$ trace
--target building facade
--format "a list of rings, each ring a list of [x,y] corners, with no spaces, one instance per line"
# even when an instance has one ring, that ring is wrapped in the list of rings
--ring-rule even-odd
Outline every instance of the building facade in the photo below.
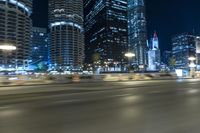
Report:
[[[173,37],[172,40],[172,56],[175,60],[176,62],[176,66],[175,64],[176,69],[189,69],[189,63],[190,65],[189,57],[196,57],[196,37],[192,35],[185,33],[184,34],[180,34]]]
[[[172,56],[172,51],[164,51],[162,55],[162,62],[167,66],[171,65],[169,63],[169,62]]]
[[[156,32],[154,32],[154,34],[152,38],[153,39],[149,39],[151,40],[148,50],[149,48],[148,53],[148,70],[151,71],[158,71],[160,70],[161,60],[161,56],[159,46],[159,42],[158,37]]]
[[[0,60],[1,68],[10,69],[23,68],[27,66],[27,63],[29,58],[30,52],[31,30],[32,22],[30,16],[32,12],[32,0],[0,0],[0,45],[3,46],[7,46],[7,45],[15,47],[16,49],[12,51],[5,50],[0,50]]]
[[[197,70],[200,71],[200,36],[197,36],[196,39],[196,60]]]
[[[112,62],[122,62],[124,58],[125,52],[127,52],[128,47],[127,40],[127,33],[128,35],[127,28],[127,1],[125,0],[85,0],[84,2],[84,6],[85,28],[85,33],[86,55],[86,62],[89,63],[93,63],[93,58],[92,58],[94,54],[99,54],[101,62],[107,62],[108,60]]]
[[[32,33],[31,38],[32,39],[31,44],[31,62],[30,64],[35,67],[40,63],[42,62],[47,63],[48,63],[48,46],[49,44],[47,30],[46,28],[33,27],[32,29]]]
[[[83,1],[81,0],[49,0],[49,17],[50,39],[50,54],[51,66],[56,69],[78,69],[83,65],[84,57],[84,45],[83,14]]]
[[[160,61],[160,50],[149,50],[148,53],[148,69],[146,70],[151,71],[159,71],[160,69],[161,62]]]
[[[130,51],[132,51],[136,55],[134,60],[134,64],[140,66],[146,66],[147,64],[147,35],[146,20],[145,9],[145,5],[144,0],[128,0],[128,40]]]

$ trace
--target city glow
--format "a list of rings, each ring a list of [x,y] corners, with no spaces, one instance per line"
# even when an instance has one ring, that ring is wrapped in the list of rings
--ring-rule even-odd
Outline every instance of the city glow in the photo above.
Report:
[[[128,52],[130,53],[126,53],[125,55],[126,57],[130,57],[130,58],[135,56],[135,54]]]
[[[15,47],[17,46],[9,45],[0,45],[0,50],[6,50],[10,51],[18,49]]]

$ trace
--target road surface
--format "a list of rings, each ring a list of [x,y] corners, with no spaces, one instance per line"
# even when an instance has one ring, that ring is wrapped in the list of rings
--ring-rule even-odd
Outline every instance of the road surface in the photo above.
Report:
[[[8,87],[8,92],[2,91],[0,98],[0,133],[200,133],[200,80],[181,80],[175,81],[165,80],[167,81],[133,82],[94,83],[90,83],[67,85],[68,84],[58,85],[31,86],[19,87],[15,91]],[[16,94],[20,89],[24,91],[30,89],[47,90],[51,89],[55,91],[28,92]]]

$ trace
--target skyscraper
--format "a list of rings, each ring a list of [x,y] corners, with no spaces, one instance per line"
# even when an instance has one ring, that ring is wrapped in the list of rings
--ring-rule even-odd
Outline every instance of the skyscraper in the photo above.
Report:
[[[83,63],[84,59],[84,43],[83,22],[83,1],[81,0],[49,0],[49,17],[50,39],[50,53],[51,65],[55,67],[53,68],[60,69],[77,69],[81,67]]]
[[[32,22],[30,16],[32,12],[32,0],[0,0],[0,46],[10,45],[11,46],[16,47],[16,50],[12,51],[0,50],[0,61],[1,67],[6,68],[13,68],[24,67],[26,63],[27,64],[29,57],[30,51],[29,53],[30,46],[31,28]]]
[[[139,66],[145,66],[147,63],[147,34],[146,23],[145,6],[144,0],[128,0],[128,39],[129,47],[130,51],[135,53],[136,57],[135,55],[134,64],[135,64]]]
[[[159,42],[158,37],[156,32],[154,32],[154,34],[151,40],[150,45],[148,49],[149,49],[148,52],[148,70],[151,71],[158,71],[160,70],[161,58],[160,59],[161,55],[160,56]]]
[[[93,54],[98,53],[100,56],[101,61],[105,61],[110,60],[117,62],[121,62],[124,58],[124,54],[127,50],[128,45],[127,42],[127,0],[85,0],[84,2],[84,6],[85,28],[85,32],[86,54],[86,62],[88,63],[92,63],[92,58]]]
[[[34,27],[32,29],[32,37],[31,35],[32,40],[31,45],[32,43],[31,48],[31,65],[36,66],[40,63],[43,62],[47,63],[48,61],[48,39],[49,41],[48,37],[47,30],[46,28]]]
[[[156,32],[155,31],[152,39],[152,50],[158,50],[159,48],[159,42],[158,37]]]

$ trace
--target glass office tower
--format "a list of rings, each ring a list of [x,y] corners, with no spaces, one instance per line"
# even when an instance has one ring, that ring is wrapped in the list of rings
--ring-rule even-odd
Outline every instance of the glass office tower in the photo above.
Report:
[[[22,68],[26,67],[28,62],[30,52],[30,44],[31,30],[32,22],[30,16],[32,12],[32,0],[0,0],[0,46],[10,45],[11,46],[16,47],[16,50],[10,51],[12,50],[0,50],[0,68],[3,69],[13,69],[21,67]]]
[[[127,31],[127,4],[126,0],[85,0],[84,2],[84,6],[85,28],[85,33],[86,55],[86,62],[88,63],[92,63],[92,58],[95,53],[98,53],[100,56],[101,62],[104,62],[109,60],[113,62],[121,62],[124,58],[124,54],[127,50],[128,46],[127,39],[128,32]]]
[[[176,66],[175,64],[176,69],[189,69],[189,63],[190,65],[189,57],[196,57],[196,37],[193,35],[186,33],[182,33],[184,34],[175,35],[177,36],[172,37],[172,56],[175,60],[176,62]]]
[[[141,67],[145,67],[147,63],[147,35],[146,20],[145,9],[145,5],[144,0],[128,0],[128,34],[129,50],[134,53],[136,54],[135,58],[133,62],[134,64]]]
[[[56,69],[76,69],[80,68],[83,64],[84,58],[84,43],[83,22],[83,1],[81,0],[49,0],[49,17],[50,39],[50,55],[51,65]]]

